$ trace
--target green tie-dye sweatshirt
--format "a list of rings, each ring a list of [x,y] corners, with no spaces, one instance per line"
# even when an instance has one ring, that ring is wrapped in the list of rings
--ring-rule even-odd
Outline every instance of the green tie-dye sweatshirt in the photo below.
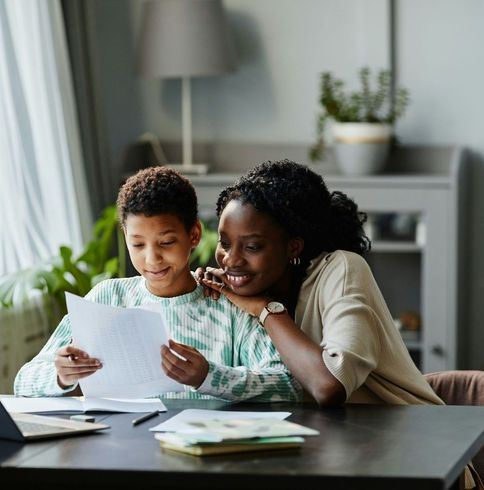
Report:
[[[98,284],[86,295],[86,299],[111,306],[133,307],[155,302],[163,306],[164,319],[174,340],[193,346],[203,354],[209,363],[209,372],[201,386],[197,389],[186,386],[184,392],[159,394],[161,398],[209,398],[214,397],[228,401],[240,401],[247,400],[260,402],[301,400],[302,390],[283,364],[268,335],[255,318],[240,310],[223,296],[217,301],[205,297],[201,286],[197,286],[193,292],[172,298],[161,298],[150,293],[146,287],[144,277],[139,276],[130,278],[106,280]],[[66,315],[39,354],[19,370],[14,383],[14,394],[24,396],[54,396],[68,394],[77,384],[64,390],[58,386],[54,360],[57,350],[71,342],[72,335],[69,317]]]

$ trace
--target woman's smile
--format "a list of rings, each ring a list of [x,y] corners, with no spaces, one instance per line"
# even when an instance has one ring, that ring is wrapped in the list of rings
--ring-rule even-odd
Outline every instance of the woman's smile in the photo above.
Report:
[[[254,276],[253,274],[249,274],[244,272],[235,272],[225,271],[227,282],[233,290],[234,289],[241,288],[248,285],[252,280]]]

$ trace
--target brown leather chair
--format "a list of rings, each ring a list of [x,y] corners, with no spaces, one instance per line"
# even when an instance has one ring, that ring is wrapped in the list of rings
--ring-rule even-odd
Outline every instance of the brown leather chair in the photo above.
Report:
[[[472,370],[453,370],[430,373],[424,375],[427,381],[438,396],[448,405],[465,405],[484,406],[484,371]],[[484,446],[472,461],[475,468],[481,479],[484,481]]]

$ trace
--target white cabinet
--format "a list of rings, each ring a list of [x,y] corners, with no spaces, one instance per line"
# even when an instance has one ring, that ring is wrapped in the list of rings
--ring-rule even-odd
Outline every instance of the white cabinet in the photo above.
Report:
[[[373,225],[369,231],[374,235],[372,249],[367,258],[394,318],[398,318],[407,311],[415,312],[421,319],[420,330],[405,342],[416,363],[424,373],[458,368],[459,341],[463,338],[459,329],[463,324],[460,298],[465,294],[463,281],[461,280],[463,251],[460,241],[464,233],[465,210],[462,204],[465,182],[465,151],[459,148],[401,148],[392,154],[386,174],[364,177],[353,177],[338,175],[336,170],[322,165],[311,167],[322,174],[330,190],[340,190],[355,200],[361,210],[367,212]],[[233,183],[239,175],[218,173],[191,177],[199,198],[201,216],[213,213],[217,196],[222,188]],[[381,223],[388,217],[416,225],[409,238],[401,239],[397,236],[381,238]]]

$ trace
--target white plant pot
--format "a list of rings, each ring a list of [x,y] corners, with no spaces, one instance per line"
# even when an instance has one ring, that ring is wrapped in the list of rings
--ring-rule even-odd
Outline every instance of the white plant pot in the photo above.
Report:
[[[339,123],[335,122],[333,126],[334,146],[336,158],[343,173],[349,175],[369,175],[381,172],[385,165],[390,145],[390,141],[392,136],[392,126],[388,124],[372,123]]]

